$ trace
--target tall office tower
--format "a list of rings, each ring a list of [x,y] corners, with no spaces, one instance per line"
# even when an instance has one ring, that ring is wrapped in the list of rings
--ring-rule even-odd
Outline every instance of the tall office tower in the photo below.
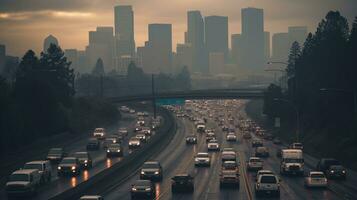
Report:
[[[238,65],[239,67],[241,64],[241,53],[242,39],[241,34],[232,34],[231,37],[231,53],[234,64]]]
[[[187,67],[191,73],[192,69],[192,63],[193,61],[191,44],[177,44],[176,51],[176,60],[175,64],[176,72],[179,72],[184,66],[188,66]]]
[[[116,51],[116,55],[119,57],[123,55],[126,55],[135,56],[135,50],[134,29],[134,16],[132,8],[132,6],[126,5],[123,5],[119,6],[115,6],[114,10],[115,14],[114,22],[115,24]]]
[[[270,32],[265,31],[264,34],[264,54],[265,62],[267,62],[270,58],[271,54],[270,56],[271,52],[270,54]]]
[[[143,52],[143,68],[145,72],[152,73],[172,73],[172,24],[148,24],[149,34],[149,41],[146,42]]]
[[[243,47],[242,56],[242,65],[247,68],[254,70],[262,70],[265,63],[264,60],[264,26],[263,9],[251,8],[243,8],[242,11],[242,49]]]
[[[58,46],[59,44],[57,38],[56,38],[52,35],[50,35],[44,39],[43,52],[47,52],[47,51],[51,44],[57,45]]]
[[[205,47],[208,55],[211,53],[223,53],[224,55],[225,61],[227,61],[228,57],[228,17],[224,16],[209,16],[205,17]]]
[[[200,11],[188,11],[187,14],[187,43],[191,44],[193,56],[193,60],[192,71],[195,72],[207,73],[208,71],[208,64],[204,59],[204,22],[202,17]]]
[[[71,68],[75,70],[76,72],[80,72],[77,70],[79,70],[78,61],[78,53],[77,49],[65,49],[64,52],[65,56],[67,57],[67,61],[70,61],[71,63]]]
[[[307,31],[307,27],[305,26],[291,26],[293,27],[288,27],[288,33],[290,48],[294,41],[297,41],[299,43],[300,47],[303,47],[304,44],[308,33]]]
[[[271,59],[272,61],[285,62],[288,60],[289,48],[290,48],[289,41],[288,33],[274,33],[272,37],[272,57]]]
[[[90,31],[89,34],[89,44],[87,48],[86,49],[86,53],[87,55],[89,68],[93,69],[98,59],[101,58],[103,62],[105,71],[107,72],[111,71],[115,69],[114,64],[114,44],[113,27],[97,27],[96,31]]]
[[[86,73],[91,72],[92,68],[93,69],[92,65],[89,69],[88,65],[88,61],[86,53],[86,51],[82,51],[84,50],[80,51],[77,51],[78,65],[78,70],[76,70],[80,73]]]
[[[1,45],[0,43],[0,73],[1,75],[5,67],[6,53],[6,47],[5,45]]]
[[[212,75],[216,75],[224,72],[225,62],[225,56],[223,52],[212,52],[208,54],[209,58],[209,73]]]

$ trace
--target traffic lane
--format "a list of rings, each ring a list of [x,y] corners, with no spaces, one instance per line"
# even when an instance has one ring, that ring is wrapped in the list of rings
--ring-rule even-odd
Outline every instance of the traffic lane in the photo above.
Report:
[[[172,167],[177,163],[176,160],[178,156],[183,154],[186,149],[184,145],[184,138],[187,132],[183,123],[179,119],[177,125],[178,127],[177,132],[167,148],[158,155],[148,160],[158,160],[161,164],[163,168],[163,183],[168,181],[170,178],[170,169],[167,169],[171,163],[174,163]],[[103,193],[105,199],[131,199],[130,192],[131,185],[134,181],[139,179],[139,172],[137,171],[126,180],[120,183],[115,187],[109,189],[104,195]],[[159,183],[155,183],[156,191],[156,196],[160,196],[163,191],[164,193],[164,187]]]
[[[107,159],[105,151],[102,149],[98,151],[90,151],[93,161],[93,166],[91,169],[85,170],[77,177],[57,177],[57,164],[52,165],[52,177],[51,182],[47,183],[39,188],[38,193],[33,199],[48,199],[70,188],[74,187],[80,183],[87,180],[92,176],[120,161],[122,158],[115,158]],[[108,133],[115,133],[119,127],[129,127],[131,131],[133,128],[135,123],[133,115],[125,115],[117,124],[110,127],[107,130]],[[66,152],[70,153],[69,155],[79,151],[86,151],[86,146],[88,139],[92,136],[88,134],[88,137],[74,143],[72,143],[68,146],[65,147]],[[6,193],[3,189],[1,193],[1,198],[7,199]],[[126,137],[126,144],[128,139]]]
[[[270,156],[267,158],[262,158],[264,162],[264,169],[268,169],[272,171],[276,174],[282,179],[281,186],[281,198],[284,199],[323,199],[330,200],[339,199],[341,198],[331,191],[327,189],[306,189],[304,186],[304,177],[286,176],[280,176],[280,159],[276,157],[275,153],[277,149],[274,147],[270,141],[264,141],[264,145],[268,148],[270,152]],[[244,140],[243,150],[247,159],[254,154],[254,149],[251,145],[250,141]],[[254,190],[255,182],[255,173],[249,173],[249,178],[251,181],[251,186]],[[305,165],[305,171],[309,171],[311,169],[306,169]],[[254,134],[252,138],[257,138]]]

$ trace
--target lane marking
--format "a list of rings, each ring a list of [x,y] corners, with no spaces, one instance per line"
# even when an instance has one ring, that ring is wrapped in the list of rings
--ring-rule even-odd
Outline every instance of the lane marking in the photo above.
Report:
[[[244,180],[244,184],[247,192],[247,196],[249,200],[253,200],[253,196],[252,191],[250,187],[249,181],[247,177],[247,173],[245,167],[245,163],[241,163],[240,166],[241,166]],[[238,151],[239,158],[243,159],[241,158],[243,158],[240,151]]]

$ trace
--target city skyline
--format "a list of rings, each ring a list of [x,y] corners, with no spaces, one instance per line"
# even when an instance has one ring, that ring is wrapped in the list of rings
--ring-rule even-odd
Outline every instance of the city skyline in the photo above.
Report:
[[[0,2],[0,43],[5,44],[10,55],[22,56],[27,49],[34,49],[38,54],[42,49],[42,42],[44,38],[51,34],[57,38],[63,49],[78,49],[83,50],[88,43],[88,31],[93,30],[99,26],[109,26],[114,27],[114,6],[121,5],[132,5],[135,17],[134,24],[136,46],[143,46],[145,41],[148,39],[147,25],[153,23],[168,23],[172,24],[172,40],[173,50],[175,50],[176,44],[184,42],[184,32],[187,31],[186,22],[186,12],[190,10],[200,10],[203,17],[211,15],[215,15],[228,16],[229,22],[229,39],[231,34],[241,33],[241,9],[245,7],[255,7],[264,9],[265,25],[265,31],[269,31],[271,36],[275,33],[280,32],[287,32],[289,26],[307,26],[309,31],[315,30],[316,25],[325,15],[327,11],[331,9],[338,10],[351,22],[354,17],[357,4],[350,0],[345,0],[337,2],[329,0],[321,4],[321,0],[309,4],[309,7],[304,6],[305,0],[297,2],[287,2],[279,0],[258,1],[238,1],[226,0],[224,6],[220,5],[216,2],[209,0],[205,1],[201,0],[189,3],[180,1],[170,1],[170,5],[166,2],[160,2],[160,6],[160,10],[153,9],[153,5],[143,5],[138,1],[109,1],[100,6],[97,1],[92,1],[92,3],[75,1],[70,5],[66,5],[67,1],[44,3],[38,0],[32,0],[22,4],[13,4],[8,1]],[[284,7],[280,12],[278,6],[273,7],[268,4],[273,1]],[[36,7],[27,5],[36,1]],[[160,1],[155,0],[150,0],[154,4]],[[315,6],[319,6],[318,11],[314,11]],[[279,10],[279,14],[275,13]],[[56,26],[52,25],[56,22]]]

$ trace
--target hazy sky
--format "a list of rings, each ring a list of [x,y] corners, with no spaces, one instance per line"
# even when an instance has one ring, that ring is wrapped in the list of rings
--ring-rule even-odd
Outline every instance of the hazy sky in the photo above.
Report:
[[[315,31],[316,26],[329,10],[338,10],[351,22],[357,14],[357,0],[0,0],[0,44],[6,44],[8,54],[22,56],[26,50],[33,49],[37,52],[42,51],[43,40],[48,34],[52,34],[58,38],[61,46],[64,49],[71,48],[84,49],[88,42],[88,31],[93,30],[98,26],[114,26],[113,11],[114,5],[132,5],[134,10],[135,20],[135,38],[137,46],[141,46],[147,39],[147,25],[150,23],[173,23],[173,48],[176,49],[176,43],[182,43],[183,39],[184,31],[186,31],[186,12],[189,10],[200,10],[203,16],[214,15],[221,15],[228,16],[229,20],[229,33],[240,33],[241,29],[241,8],[250,7],[263,8],[265,17],[265,30],[272,33],[279,32],[286,32],[288,26],[295,26],[304,25],[308,26],[309,31]]]

